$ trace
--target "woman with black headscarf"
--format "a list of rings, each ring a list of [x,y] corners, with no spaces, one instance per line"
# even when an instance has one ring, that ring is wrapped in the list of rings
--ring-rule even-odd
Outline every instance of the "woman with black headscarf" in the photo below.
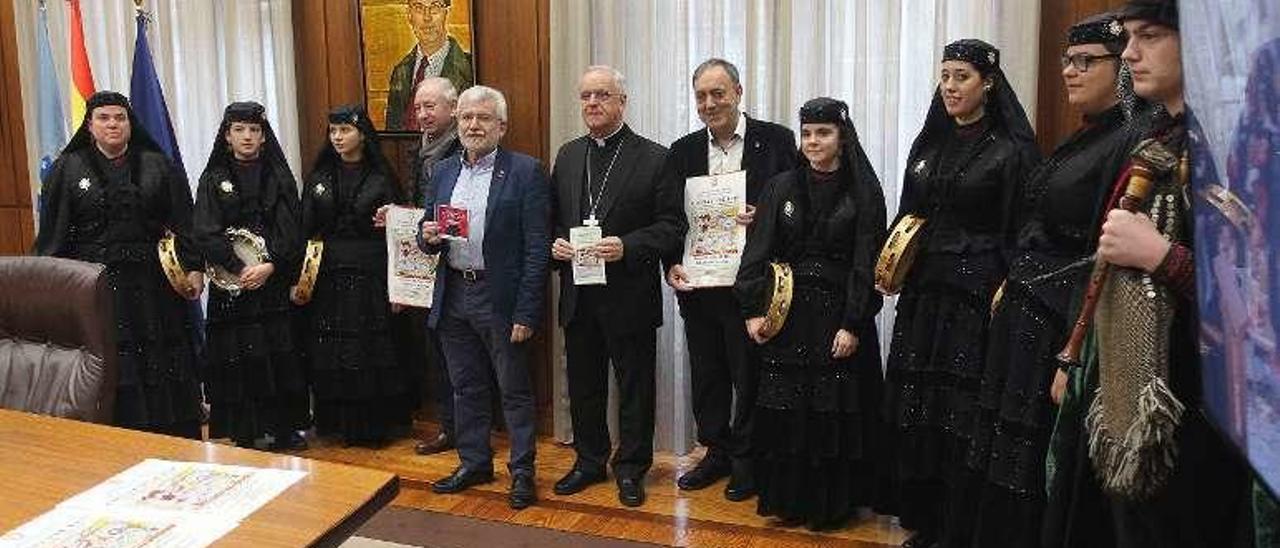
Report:
[[[112,292],[119,374],[112,418],[117,426],[199,439],[199,391],[188,301],[198,299],[203,287],[202,260],[191,238],[192,197],[184,174],[161,151],[139,123],[127,99],[117,92],[104,91],[93,94],[86,103],[86,117],[43,181],[40,224],[34,251],[38,254],[102,263]],[[182,295],[166,278],[157,254],[157,243],[168,230],[175,234],[179,262],[188,269]]]
[[[1069,104],[1083,115],[1083,126],[1070,136],[1031,174],[1016,210],[1028,212],[1028,220],[1019,231],[1002,299],[994,305],[979,401],[966,462],[981,487],[967,503],[977,507],[972,547],[1019,547],[1039,544],[1044,503],[1045,459],[1057,409],[1049,390],[1056,376],[1065,384],[1056,356],[1064,344],[1093,262],[1087,260],[1097,243],[1097,220],[1107,196],[1110,183],[1140,136],[1139,123],[1131,121],[1136,100],[1125,87],[1119,55],[1128,39],[1122,25],[1111,13],[1091,16],[1070,28],[1061,63]]]
[[[813,530],[839,528],[860,507],[874,503],[878,459],[873,456],[882,388],[879,345],[874,319],[882,304],[872,285],[872,268],[885,235],[885,206],[879,180],[863,151],[844,102],[828,98],[809,100],[801,109],[801,151],[808,165],[774,176],[763,194],[748,238],[735,288],[750,335],[761,347],[762,365],[755,417],[757,513],[777,517],[784,526],[806,525]],[[789,264],[794,281],[791,309],[780,331],[770,338],[764,335],[765,312],[772,296],[773,262]]]
[[[944,47],[939,83],[923,128],[912,145],[905,173],[899,215],[913,214],[925,218],[919,254],[905,279],[897,307],[892,344],[886,370],[886,410],[896,452],[891,473],[896,484],[896,509],[904,526],[917,532],[910,545],[929,546],[945,533],[963,538],[970,524],[963,519],[944,519],[950,504],[961,510],[971,501],[947,494],[964,490],[962,465],[982,373],[990,302],[1007,269],[1005,254],[1014,238],[1017,216],[1014,210],[1021,182],[1038,158],[1032,130],[1020,103],[1000,68],[998,50],[984,41],[964,38]]]
[[[211,283],[206,324],[206,389],[211,408],[210,437],[228,437],[241,447],[253,447],[255,440],[267,432],[273,435],[273,449],[302,449],[307,444],[297,431],[309,425],[309,405],[307,387],[294,339],[289,291],[300,251],[299,204],[296,182],[261,104],[240,101],[227,106],[210,157],[198,184],[194,224],[195,232],[207,263],[235,276],[225,289]],[[266,259],[260,264],[247,265],[235,254],[227,231],[247,231],[265,242]]]
[[[375,211],[383,205],[401,203],[400,189],[379,146],[376,132],[362,106],[342,106],[330,111],[328,128],[329,144],[320,153],[302,191],[302,225],[304,238],[324,241],[323,256],[306,316],[305,351],[310,362],[310,378],[315,398],[315,422],[318,433],[341,435],[347,444],[379,446],[410,424],[410,412],[407,396],[409,385],[405,366],[398,361],[390,335],[391,308],[387,293],[385,232],[373,223]]]

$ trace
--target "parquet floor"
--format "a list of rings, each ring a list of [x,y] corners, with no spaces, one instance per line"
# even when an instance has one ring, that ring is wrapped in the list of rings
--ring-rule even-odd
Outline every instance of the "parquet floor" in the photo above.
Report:
[[[470,517],[663,545],[686,546],[775,548],[802,547],[837,547],[880,548],[900,545],[907,535],[891,518],[869,514],[838,531],[818,534],[802,529],[785,529],[772,526],[770,521],[755,514],[755,499],[737,504],[723,499],[724,481],[696,493],[678,490],[674,478],[697,462],[697,454],[683,457],[659,453],[647,478],[647,503],[636,509],[620,506],[612,481],[599,484],[571,497],[558,497],[551,492],[552,484],[571,468],[574,457],[572,449],[545,439],[539,441],[537,469],[538,505],[518,512],[507,507],[506,440],[500,435],[494,435],[496,482],[454,495],[438,495],[430,492],[430,483],[449,474],[457,464],[456,452],[423,457],[413,453],[413,439],[403,439],[379,450],[347,446],[315,439],[310,449],[300,452],[299,456],[387,470],[401,475],[401,493],[392,505]]]

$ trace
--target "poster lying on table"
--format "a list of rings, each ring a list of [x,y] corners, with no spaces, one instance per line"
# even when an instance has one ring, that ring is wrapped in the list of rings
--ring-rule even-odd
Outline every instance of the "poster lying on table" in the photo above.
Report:
[[[390,207],[386,215],[387,275],[388,301],[393,303],[416,307],[427,308],[431,307],[432,303],[436,270],[439,254],[427,254],[418,247],[417,242],[418,223],[426,210],[401,207]]]
[[[0,536],[0,548],[29,547],[50,548],[66,546],[116,548],[149,547],[197,548],[210,545],[238,526],[240,522],[307,475],[305,471],[148,459],[62,502],[52,510]]]
[[[746,240],[746,227],[737,222],[736,216],[747,209],[745,170],[730,173],[688,178],[685,185],[685,208],[689,229],[686,236],[682,263],[691,285],[698,288],[732,286],[736,278]]]

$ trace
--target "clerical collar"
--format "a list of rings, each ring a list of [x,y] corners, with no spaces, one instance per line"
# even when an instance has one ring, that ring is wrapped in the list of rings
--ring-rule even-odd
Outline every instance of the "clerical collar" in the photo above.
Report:
[[[588,133],[588,137],[594,142],[597,147],[615,146],[620,139],[626,124],[624,123],[619,125],[616,129],[603,139],[592,136]]]

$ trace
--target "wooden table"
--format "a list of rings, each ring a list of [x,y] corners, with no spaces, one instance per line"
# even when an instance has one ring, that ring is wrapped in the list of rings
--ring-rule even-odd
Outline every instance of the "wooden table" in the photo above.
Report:
[[[53,508],[57,504],[148,458],[267,467],[307,471],[307,475],[256,512],[218,542],[217,546],[337,546],[398,494],[399,477],[387,472],[238,448],[0,409],[0,526],[0,533],[10,530]]]

